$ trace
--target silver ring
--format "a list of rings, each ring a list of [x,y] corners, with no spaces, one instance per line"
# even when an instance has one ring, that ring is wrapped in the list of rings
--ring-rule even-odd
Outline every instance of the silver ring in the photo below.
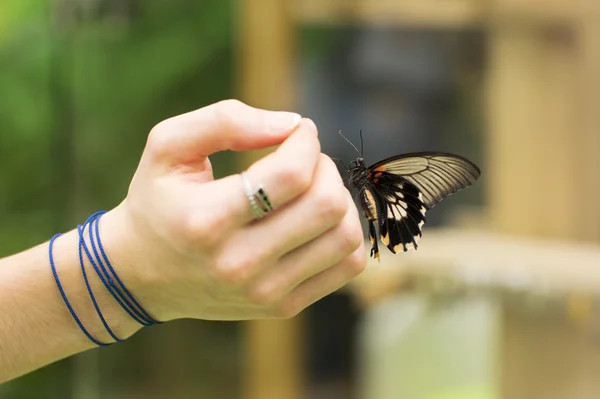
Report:
[[[253,187],[246,173],[247,172],[242,172],[241,175],[243,182],[245,191],[249,201],[253,213],[256,218],[260,219],[264,217],[273,210],[271,202],[263,188],[260,184],[255,191]]]

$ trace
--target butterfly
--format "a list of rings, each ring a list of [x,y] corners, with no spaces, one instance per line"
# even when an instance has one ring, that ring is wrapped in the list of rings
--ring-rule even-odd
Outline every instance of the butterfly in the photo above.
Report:
[[[479,167],[469,160],[459,155],[441,152],[417,152],[401,154],[387,158],[367,167],[363,155],[362,129],[360,133],[361,145],[361,152],[339,131],[340,135],[356,150],[359,156],[356,160],[351,161],[348,167],[342,163],[349,175],[346,181],[353,189],[357,190],[361,207],[368,221],[371,247],[370,256],[379,260],[380,256],[378,243],[379,239],[393,254],[418,248],[418,242],[422,235],[422,228],[426,221],[426,213],[443,199],[475,183],[481,175]],[[379,229],[376,233],[376,223]]]

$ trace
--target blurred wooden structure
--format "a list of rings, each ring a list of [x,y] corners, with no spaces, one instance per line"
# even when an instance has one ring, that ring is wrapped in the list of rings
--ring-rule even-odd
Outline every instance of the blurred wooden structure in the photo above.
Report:
[[[394,266],[370,271],[354,285],[357,293],[366,293],[363,287],[378,287],[368,295],[398,288],[395,284],[415,277],[414,273],[431,278],[445,274],[459,278],[463,274],[453,266],[461,262],[472,262],[482,275],[493,281],[511,273],[510,265],[516,265],[532,290],[545,287],[547,283],[569,295],[600,296],[600,254],[596,248],[585,249],[568,244],[576,240],[600,243],[600,135],[597,130],[600,125],[600,6],[595,0],[421,0],[288,0],[239,1],[241,65],[240,98],[257,106],[272,108],[294,108],[294,24],[316,24],[327,25],[354,24],[443,29],[478,28],[486,34],[488,59],[486,73],[487,113],[486,145],[482,181],[487,190],[485,221],[489,222],[489,233],[428,232],[427,243],[418,254],[392,258],[384,256],[383,262]],[[507,308],[504,314],[504,355],[500,370],[502,397],[514,399],[541,397],[548,399],[565,399],[563,389],[577,382],[579,399],[595,398],[600,390],[600,381],[588,370],[597,370],[600,349],[588,341],[568,344],[569,331],[562,319],[551,320],[550,326],[557,332],[540,341],[550,325],[530,323]],[[298,353],[302,340],[298,333],[300,319],[287,322],[249,322],[248,399],[274,397],[303,398],[301,376],[289,377],[300,370]],[[545,364],[546,376],[535,371],[537,364]],[[581,360],[568,363],[567,358]],[[271,339],[274,330],[278,339]]]
[[[253,106],[268,109],[293,109],[295,96],[294,83],[294,72],[295,56],[292,24],[283,1],[277,0],[240,0],[236,9],[238,16],[237,20],[238,64],[242,66],[238,72],[239,98]],[[245,356],[246,355],[243,380],[245,399],[281,398],[292,399],[300,399],[304,397],[303,392],[301,346],[301,316],[294,319],[283,321],[274,320],[246,322]],[[243,168],[265,154],[258,151],[249,154],[243,162]]]
[[[573,294],[583,297],[596,298],[600,301],[600,246],[593,244],[574,244],[555,239],[540,239],[501,234],[475,228],[462,227],[427,229],[427,241],[422,243],[418,251],[407,252],[400,260],[389,252],[382,254],[381,265],[372,259],[367,270],[343,289],[355,294],[363,307],[368,307],[390,294],[403,288],[411,281],[439,280],[446,281],[457,289],[472,289],[521,293],[534,292],[556,298],[566,298]]]

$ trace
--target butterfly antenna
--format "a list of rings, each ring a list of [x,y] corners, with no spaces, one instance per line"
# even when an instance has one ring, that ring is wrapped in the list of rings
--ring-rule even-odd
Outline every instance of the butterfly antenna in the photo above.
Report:
[[[360,130],[360,137],[361,147],[360,156],[363,157],[363,143],[362,128]]]
[[[356,150],[356,152],[360,155],[358,156],[362,156],[355,145],[342,134],[341,130],[340,129],[339,134]]]

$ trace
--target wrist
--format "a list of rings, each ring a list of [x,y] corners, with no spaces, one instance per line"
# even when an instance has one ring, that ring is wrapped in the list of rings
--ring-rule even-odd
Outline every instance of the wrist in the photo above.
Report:
[[[169,321],[175,317],[167,316],[171,314],[170,310],[165,308],[157,293],[165,290],[165,276],[160,273],[158,269],[152,266],[157,260],[148,251],[148,243],[153,241],[149,235],[147,230],[136,224],[128,207],[129,203],[125,201],[103,215],[100,219],[99,228],[102,241],[109,259],[120,279],[135,299],[139,303],[152,319],[161,322]]]
[[[52,251],[56,272],[63,290],[74,312],[90,335],[100,342],[109,343],[114,341],[103,325],[92,301],[84,279],[79,257],[78,247],[79,243],[79,236],[77,230],[72,230],[60,236],[54,241]],[[142,326],[129,316],[109,293],[91,265],[82,249],[85,271],[88,283],[97,305],[108,326],[119,339],[124,340],[136,333]],[[78,329],[64,302],[60,300],[64,313],[70,318],[74,326]],[[93,345],[80,330],[79,335],[81,339]],[[91,248],[89,238],[84,234],[88,248]],[[61,295],[57,291],[57,297]]]

